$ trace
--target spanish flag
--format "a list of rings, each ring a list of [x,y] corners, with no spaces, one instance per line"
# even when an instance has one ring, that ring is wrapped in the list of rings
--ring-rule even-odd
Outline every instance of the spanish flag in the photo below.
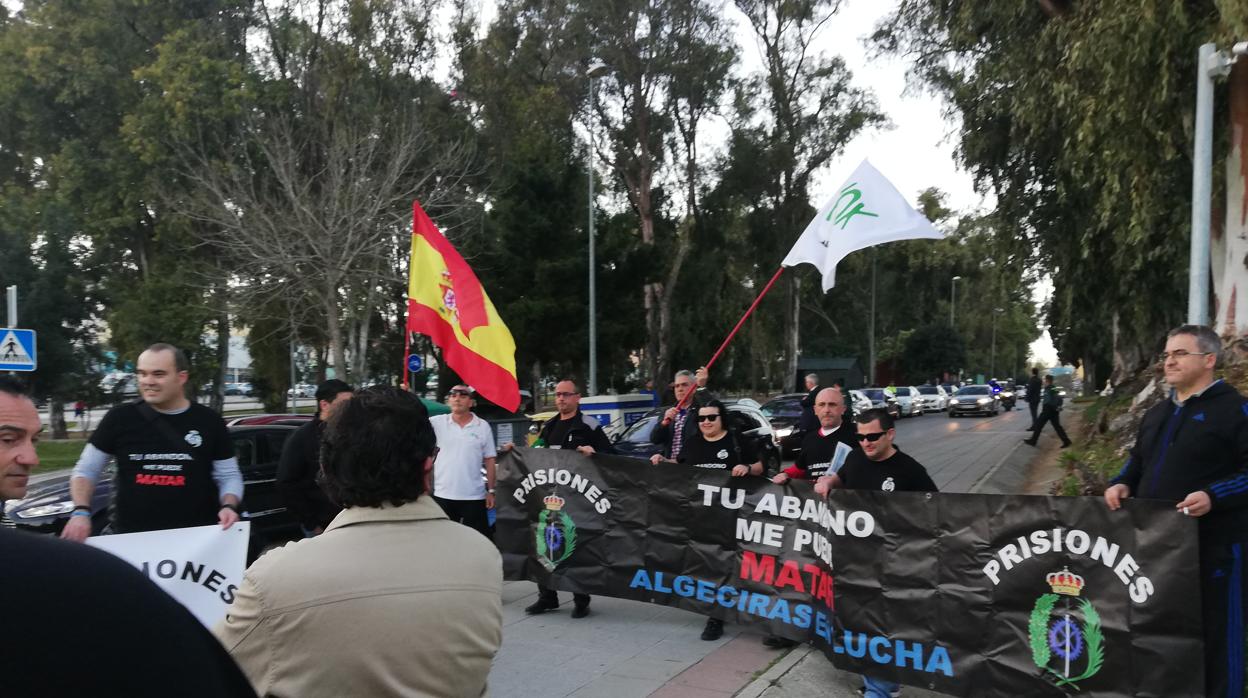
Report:
[[[474,272],[429,218],[418,202],[414,202],[408,297],[407,331],[425,334],[440,348],[446,364],[484,397],[507,411],[515,411],[519,405],[519,390],[515,367],[515,342]]]

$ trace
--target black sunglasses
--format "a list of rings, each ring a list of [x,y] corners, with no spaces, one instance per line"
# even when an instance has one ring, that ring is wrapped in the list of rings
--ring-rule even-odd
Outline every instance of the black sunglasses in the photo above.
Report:
[[[868,441],[873,443],[876,442],[886,435],[887,432],[875,432],[873,433],[858,433],[856,436],[859,441]]]
[[[714,421],[720,418],[720,414],[703,415],[699,414],[696,418],[698,422],[708,421]]]

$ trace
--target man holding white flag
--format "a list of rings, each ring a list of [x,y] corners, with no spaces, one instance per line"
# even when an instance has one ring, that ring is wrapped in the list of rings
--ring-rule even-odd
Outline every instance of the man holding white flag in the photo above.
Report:
[[[921,213],[911,206],[889,181],[864,159],[808,226],[783,261],[782,266],[789,267],[804,263],[814,264],[822,273],[822,288],[826,292],[834,286],[836,265],[851,252],[878,244],[907,239],[940,239],[944,237]]]

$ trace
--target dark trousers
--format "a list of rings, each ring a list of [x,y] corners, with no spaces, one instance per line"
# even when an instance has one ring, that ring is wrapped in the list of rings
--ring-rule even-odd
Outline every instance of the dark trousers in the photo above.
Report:
[[[553,603],[558,604],[558,595],[556,590],[547,588],[539,584],[539,598],[544,602]],[[588,606],[591,598],[589,594],[575,593],[573,595],[575,605],[579,607]]]
[[[1248,594],[1244,565],[1244,555],[1248,546],[1243,543],[1225,543],[1221,544],[1201,544],[1201,585],[1204,640],[1206,696],[1243,696],[1245,687],[1245,625],[1248,620],[1244,602]]]
[[[1037,422],[1039,410],[1039,402],[1033,402],[1029,401],[1028,405],[1031,417],[1031,424],[1029,429],[1035,431]]]
[[[1045,408],[1041,413],[1035,427],[1034,434],[1030,440],[1034,443],[1039,437],[1045,424],[1051,422],[1057,435],[1061,440],[1063,444],[1070,444],[1071,442],[1060,422],[1060,411],[1055,409]]]
[[[467,526],[480,532],[488,538],[491,538],[487,509],[485,500],[460,500],[446,499],[435,496],[434,498],[450,520]]]

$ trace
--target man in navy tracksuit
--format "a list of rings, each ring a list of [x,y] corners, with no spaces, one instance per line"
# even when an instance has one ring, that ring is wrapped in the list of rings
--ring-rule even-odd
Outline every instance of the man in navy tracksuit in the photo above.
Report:
[[[1170,332],[1162,358],[1167,383],[1173,387],[1171,398],[1152,407],[1145,415],[1126,464],[1103,496],[1110,510],[1117,510],[1125,497],[1173,500],[1179,515],[1199,517],[1200,572],[1204,630],[1206,696],[1244,696],[1246,598],[1248,589],[1244,555],[1248,554],[1248,401],[1228,384],[1214,378],[1214,369],[1221,347],[1219,337],[1207,326],[1185,325]]]

